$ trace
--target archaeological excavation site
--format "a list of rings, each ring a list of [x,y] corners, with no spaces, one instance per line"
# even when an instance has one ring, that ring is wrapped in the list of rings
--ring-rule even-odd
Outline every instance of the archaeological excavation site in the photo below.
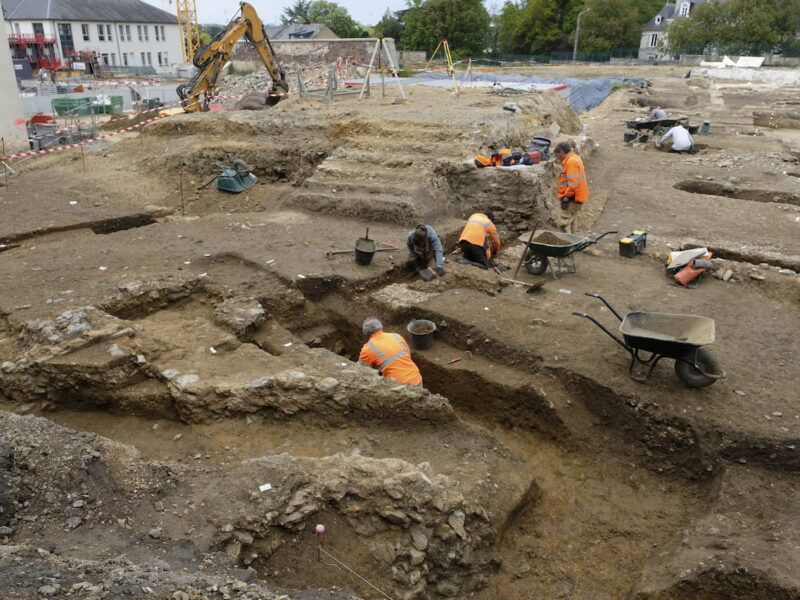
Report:
[[[744,84],[677,67],[532,67],[529,74],[552,78],[616,78],[602,102],[578,113],[564,89],[529,91],[492,86],[436,87],[374,88],[370,97],[307,98],[292,92],[273,107],[238,111],[232,99],[215,111],[165,115],[135,130],[78,148],[8,161],[0,201],[0,598],[345,600],[797,600],[800,596],[800,311],[800,124],[797,85]],[[368,316],[404,339],[423,384],[404,384],[361,362]],[[560,141],[583,159],[590,194],[571,237],[558,230]],[[492,269],[478,268],[457,253],[464,224],[488,211],[501,239]],[[695,145],[689,154],[669,153],[642,124],[652,105],[689,120]],[[436,230],[444,251],[444,269],[423,279],[407,248],[408,234],[422,223]],[[531,164],[479,168],[474,158],[506,148],[527,153],[533,137],[552,142]],[[239,194],[224,190],[219,164],[258,180]],[[410,332],[416,320],[433,322],[432,340]],[[689,251],[688,282],[673,272],[684,251]],[[647,242],[628,252],[630,237]]]

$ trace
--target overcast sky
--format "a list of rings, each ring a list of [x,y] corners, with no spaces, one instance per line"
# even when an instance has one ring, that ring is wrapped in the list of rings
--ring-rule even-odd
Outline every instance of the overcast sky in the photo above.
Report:
[[[340,0],[335,3],[346,8],[354,19],[364,25],[374,25],[379,21],[387,8],[394,11],[406,8],[406,0]],[[238,10],[239,4],[238,0],[196,0],[198,19],[201,24],[217,23],[222,24],[228,21]],[[249,0],[265,23],[278,24],[284,8],[294,4],[294,0]],[[166,1],[162,4],[161,0],[146,0],[151,4],[162,8],[166,7]]]

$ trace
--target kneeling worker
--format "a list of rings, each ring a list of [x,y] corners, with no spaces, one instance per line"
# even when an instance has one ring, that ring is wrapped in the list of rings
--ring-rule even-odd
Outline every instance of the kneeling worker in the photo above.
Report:
[[[685,126],[687,122],[685,120],[681,120],[663,136],[656,144],[660,148],[663,143],[671,137],[673,142],[668,152],[679,153],[687,153],[691,151],[693,147],[693,140],[688,130]]]
[[[430,281],[438,276],[445,276],[444,257],[441,241],[433,228],[428,225],[420,224],[407,235],[407,246],[410,253],[410,258],[415,261],[416,267],[423,279]]]
[[[463,258],[483,265],[489,270],[492,266],[490,262],[500,249],[500,237],[493,222],[494,214],[490,211],[484,211],[480,213],[475,213],[470,216],[459,238],[459,244]]]
[[[359,357],[359,363],[377,369],[382,376],[405,384],[416,385],[422,385],[422,378],[418,368],[411,358],[411,352],[404,338],[397,334],[384,332],[382,323],[376,317],[369,317],[362,323],[362,331],[369,341],[362,347]]]
[[[562,164],[562,170],[559,175],[557,190],[560,208],[556,223],[560,230],[569,233],[577,233],[577,220],[578,214],[583,206],[589,200],[589,191],[583,161],[572,149],[569,143],[561,142],[555,147],[554,155]]]

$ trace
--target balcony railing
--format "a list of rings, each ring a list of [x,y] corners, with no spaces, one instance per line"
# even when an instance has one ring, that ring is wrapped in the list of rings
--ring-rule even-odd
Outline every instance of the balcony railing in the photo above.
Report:
[[[14,33],[8,35],[9,44],[55,44],[56,40],[55,36],[53,36],[42,34],[12,34]]]

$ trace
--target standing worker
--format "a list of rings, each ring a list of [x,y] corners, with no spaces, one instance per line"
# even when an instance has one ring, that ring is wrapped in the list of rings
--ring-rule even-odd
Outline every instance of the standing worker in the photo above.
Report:
[[[433,228],[428,225],[420,224],[407,235],[407,246],[410,253],[410,258],[415,261],[417,270],[422,278],[428,281],[445,275],[443,251],[441,241]]]
[[[569,233],[577,233],[577,215],[589,198],[589,191],[583,161],[572,149],[568,142],[561,142],[555,147],[554,154],[556,158],[562,162],[562,170],[559,176],[557,191],[560,204],[560,211],[557,218],[556,223],[560,230]]]
[[[672,144],[668,152],[679,153],[687,153],[691,151],[693,147],[693,140],[690,133],[685,127],[686,121],[681,120],[663,136],[657,143],[657,147],[660,147],[667,139],[672,138]]]
[[[479,213],[475,213],[470,216],[459,238],[459,244],[463,257],[468,260],[483,265],[488,269],[492,268],[491,260],[500,250],[500,237],[493,222],[494,216],[493,211],[484,211]]]
[[[396,380],[400,383],[422,386],[422,378],[418,368],[411,358],[411,352],[404,338],[397,334],[384,332],[382,322],[375,317],[367,317],[362,324],[362,331],[369,341],[362,347],[359,357],[359,364],[374,368],[384,377]]]

